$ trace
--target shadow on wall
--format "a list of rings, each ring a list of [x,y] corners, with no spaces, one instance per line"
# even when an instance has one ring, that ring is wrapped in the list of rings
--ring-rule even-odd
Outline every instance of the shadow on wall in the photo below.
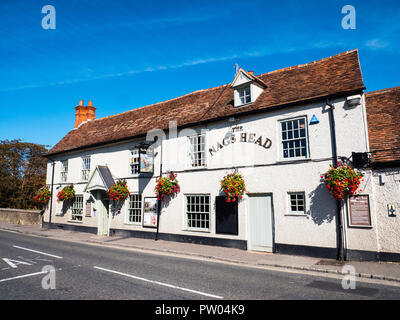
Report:
[[[320,225],[324,223],[329,223],[333,220],[336,215],[336,210],[335,201],[329,192],[326,188],[324,184],[320,184],[315,190],[311,192],[309,196],[310,198],[310,215],[312,219],[315,224]]]

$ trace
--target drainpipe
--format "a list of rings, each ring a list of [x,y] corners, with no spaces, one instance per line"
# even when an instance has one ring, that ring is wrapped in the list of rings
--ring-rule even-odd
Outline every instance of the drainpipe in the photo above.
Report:
[[[337,260],[341,260],[341,261],[345,260],[343,241],[343,226],[341,214],[342,204],[342,200],[336,200],[336,212],[337,210],[336,218],[336,224],[337,246]],[[333,111],[335,107],[329,102],[327,97],[326,101],[326,105],[329,106],[329,117],[331,133],[332,157],[333,155],[333,167],[337,167],[338,160],[337,149],[335,126],[334,112]]]
[[[155,238],[156,242],[158,240],[159,228],[160,220],[161,204],[162,204],[161,200],[156,200],[158,201],[157,210],[157,226]],[[160,171],[159,175],[161,179],[162,176],[162,147],[163,139],[160,139]]]
[[[51,220],[52,211],[53,195],[54,178],[55,163],[54,159],[52,162],[52,171],[51,188],[51,196],[50,203],[49,220],[49,226],[50,228]]]

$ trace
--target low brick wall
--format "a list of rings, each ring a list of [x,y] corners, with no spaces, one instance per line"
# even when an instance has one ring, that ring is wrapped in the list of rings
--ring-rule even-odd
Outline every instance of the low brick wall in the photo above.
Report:
[[[33,225],[41,225],[42,221],[42,210],[32,210],[18,209],[4,208],[0,208],[0,222],[10,223],[10,224]]]

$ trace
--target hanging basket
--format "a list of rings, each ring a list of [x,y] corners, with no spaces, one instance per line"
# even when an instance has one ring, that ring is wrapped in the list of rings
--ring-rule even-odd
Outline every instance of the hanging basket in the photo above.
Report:
[[[51,197],[51,193],[49,189],[45,186],[41,188],[40,188],[34,197],[34,202],[40,205],[46,205],[49,201]]]
[[[239,173],[230,173],[225,176],[220,182],[221,186],[220,190],[224,192],[226,197],[226,202],[233,202],[240,201],[243,197],[244,194],[246,190],[245,183],[243,176]]]
[[[111,200],[116,201],[123,201],[128,197],[130,193],[128,188],[127,186],[127,182],[124,180],[118,180],[109,190],[109,196]]]
[[[327,188],[331,193],[335,199],[340,200],[351,196],[357,194],[357,190],[361,182],[363,176],[361,173],[356,171],[347,164],[337,163],[337,166],[330,165],[330,169],[323,175],[321,176]],[[358,191],[362,191],[361,189]]]
[[[75,191],[73,185],[71,185],[63,188],[57,195],[58,201],[70,201],[70,202],[74,199],[75,195]]]
[[[156,180],[157,184],[154,191],[155,191],[158,200],[165,201],[166,197],[173,196],[180,192],[180,187],[178,182],[176,178],[177,178],[177,174],[170,172],[168,176],[164,177],[161,177]]]

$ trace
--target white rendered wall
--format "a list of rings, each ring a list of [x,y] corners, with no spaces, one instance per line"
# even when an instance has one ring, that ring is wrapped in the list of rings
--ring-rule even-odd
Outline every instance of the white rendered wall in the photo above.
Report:
[[[335,220],[336,208],[335,201],[320,181],[320,175],[328,170],[332,154],[329,118],[325,102],[318,102],[244,117],[237,117],[234,123],[226,120],[169,134],[168,139],[163,142],[163,172],[177,171],[181,192],[161,209],[160,232],[190,235],[247,240],[246,229],[247,214],[246,197],[239,204],[239,236],[215,234],[215,197],[220,194],[220,180],[235,167],[244,175],[248,193],[272,193],[276,243],[325,247],[336,247],[336,231]],[[160,147],[155,149],[155,172],[152,179],[144,179],[129,175],[129,150],[134,147],[139,140],[133,141],[64,155],[56,158],[55,179],[55,187],[60,186],[61,160],[69,158],[68,183],[73,183],[77,194],[83,194],[85,183],[80,181],[81,157],[91,155],[91,171],[98,165],[107,165],[115,178],[126,178],[131,193],[141,193],[143,197],[154,197],[155,178],[159,175]],[[339,156],[349,157],[353,151],[367,151],[365,128],[362,106],[350,109],[345,106],[345,99],[334,100],[338,152]],[[280,127],[279,121],[299,117],[306,116],[308,124],[314,114],[320,122],[314,125],[307,124],[308,132],[309,159],[304,161],[285,161],[281,158]],[[184,194],[209,194],[211,198],[210,232],[187,231],[185,227]],[[190,168],[188,153],[188,136],[206,131],[207,168],[195,170]],[[236,141],[211,154],[208,149],[222,142],[229,131],[238,126],[242,126],[242,131],[234,134],[253,133],[256,140],[260,135],[263,140],[267,138],[273,142],[268,149],[254,143]],[[376,225],[371,230],[350,230],[347,237],[348,246],[362,250],[375,250],[377,246]],[[301,216],[290,216],[288,206],[288,192],[306,192],[306,214]],[[144,228],[140,225],[134,225],[126,223],[127,202],[111,222],[111,228],[154,232],[153,229]],[[63,217],[52,216],[52,222],[61,223],[71,223],[68,211]],[[97,227],[97,217],[84,217],[82,225]],[[48,168],[47,183],[51,184],[51,167]],[[48,222],[48,210],[44,219]],[[84,202],[89,195],[85,194]]]

